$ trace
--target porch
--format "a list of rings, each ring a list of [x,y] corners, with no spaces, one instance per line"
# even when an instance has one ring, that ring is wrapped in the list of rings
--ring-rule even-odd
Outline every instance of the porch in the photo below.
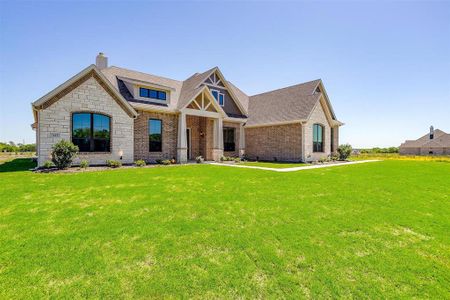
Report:
[[[215,100],[207,88],[205,87],[190,101],[188,101],[186,106],[180,110],[178,117],[177,160],[180,163],[185,163],[189,160],[195,160],[197,156],[202,156],[205,160],[212,161],[219,161],[224,154],[224,138],[223,134],[224,126],[224,122],[227,118],[226,114]],[[238,123],[233,126],[240,129],[233,137],[236,148],[236,153],[239,155],[243,154],[244,140],[244,132],[242,123]]]

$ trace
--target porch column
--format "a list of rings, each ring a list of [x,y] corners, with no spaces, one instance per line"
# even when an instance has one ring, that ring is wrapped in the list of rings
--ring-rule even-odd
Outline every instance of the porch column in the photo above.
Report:
[[[183,111],[179,116],[178,123],[178,129],[177,150],[177,162],[180,163],[186,163],[187,161],[187,148],[186,127],[186,115]]]
[[[245,135],[243,123],[240,123],[239,133],[239,157],[243,158],[245,154]]]
[[[214,119],[214,132],[213,139],[214,143],[213,154],[213,160],[218,161],[220,161],[220,159],[223,155],[223,120],[220,118],[216,119]]]

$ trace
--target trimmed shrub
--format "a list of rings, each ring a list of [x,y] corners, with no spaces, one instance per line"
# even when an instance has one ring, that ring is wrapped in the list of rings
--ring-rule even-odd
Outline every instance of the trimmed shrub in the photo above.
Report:
[[[113,168],[118,168],[122,166],[122,163],[120,161],[114,160],[107,160],[106,163],[108,167]]]
[[[73,160],[78,153],[79,149],[79,148],[72,143],[72,142],[64,140],[61,140],[52,147],[52,161],[57,168],[60,169],[65,169],[71,166]]]
[[[238,163],[241,162],[241,158],[237,157],[233,159],[235,160],[234,161]]]
[[[163,160],[162,159],[161,164],[165,165],[169,165],[172,164],[172,161],[168,159],[164,159],[166,160]]]
[[[80,163],[80,168],[81,168],[85,169],[89,167],[89,161],[87,160],[81,160]]]
[[[204,162],[204,158],[202,156],[198,156],[197,158],[196,156],[196,162],[199,163],[203,163]]]
[[[45,169],[49,169],[53,167],[54,167],[54,165],[52,161],[48,160],[46,161],[45,161],[42,167]]]
[[[136,162],[135,160],[135,165],[138,167],[142,167],[146,166],[146,162],[143,160],[137,160]]]
[[[340,145],[337,150],[339,154],[339,159],[341,160],[345,160],[349,157],[350,157],[352,150],[352,148],[350,144],[343,144],[345,145]]]

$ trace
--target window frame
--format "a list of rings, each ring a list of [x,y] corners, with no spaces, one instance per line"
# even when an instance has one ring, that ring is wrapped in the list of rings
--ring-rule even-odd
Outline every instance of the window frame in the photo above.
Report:
[[[236,150],[236,128],[234,127],[223,127],[222,131],[223,139],[224,152],[235,152]],[[224,145],[231,143],[226,143],[225,140],[225,131],[232,131],[233,133],[233,140],[232,144],[233,144],[232,150],[227,150],[226,146]]]
[[[325,151],[325,140],[324,142],[325,134],[325,127],[324,125],[319,123],[315,123],[314,125],[313,123],[313,132],[312,136],[313,148],[313,153],[324,153]],[[321,129],[321,137],[320,141],[316,141],[315,138],[315,128],[319,128],[320,127]]]
[[[162,119],[153,118],[149,118],[147,123],[148,125],[148,152],[153,153],[161,153],[163,149],[163,123]],[[150,122],[152,121],[159,121],[160,123],[160,134],[161,138],[160,143],[160,150],[153,150],[151,149],[150,130],[151,129]]]
[[[210,89],[211,93],[215,99],[218,104],[222,107],[224,107],[225,103],[225,94],[220,91],[221,90],[214,89]],[[220,104],[220,96],[222,96],[223,102],[224,103]],[[217,92],[217,97],[219,98],[215,98],[213,92]]]
[[[73,140],[74,140],[73,129],[74,131],[74,115],[81,114],[90,114],[90,128],[89,143],[90,151],[80,151],[79,154],[97,154],[95,153],[103,154],[112,153],[112,116],[101,112],[89,111],[78,111],[73,113],[72,111],[71,116],[70,140],[70,141],[76,145]],[[110,150],[104,151],[95,151],[94,125],[94,115],[100,115],[108,118],[109,122],[109,138],[108,149]],[[102,139],[97,139],[100,140]]]

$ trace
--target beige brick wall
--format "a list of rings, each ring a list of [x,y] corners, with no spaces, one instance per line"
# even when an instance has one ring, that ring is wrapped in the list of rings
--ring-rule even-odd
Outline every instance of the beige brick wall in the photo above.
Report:
[[[331,149],[330,130],[330,126],[325,114],[322,103],[319,102],[313,111],[308,121],[305,125],[304,131],[305,141],[304,150],[305,148],[305,161],[315,161],[321,158],[325,158],[331,154]],[[324,152],[313,152],[313,124],[320,124],[324,126],[325,133],[324,134]]]
[[[77,87],[47,108],[39,111],[38,120],[38,133],[39,137],[37,138],[39,151],[38,156],[38,165],[41,166],[45,161],[50,159],[51,149],[53,145],[62,139],[71,140],[71,114],[75,112],[96,112],[111,116],[111,153],[96,153],[82,154],[75,160],[74,164],[78,164],[80,159],[88,159],[91,165],[100,164],[105,164],[105,160],[112,159],[119,160],[120,156],[119,152],[123,150],[122,163],[133,163],[133,130],[134,124],[133,120],[103,88],[93,77],[91,77]]]
[[[223,127],[234,128],[235,128],[235,133],[234,137],[235,145],[235,151],[224,151],[224,156],[231,157],[239,157],[240,137],[239,139],[240,131],[240,123],[224,122],[223,123]]]
[[[134,156],[135,160],[141,159],[152,163],[160,159],[169,159],[176,158],[177,154],[178,116],[174,114],[170,114],[154,112],[138,111],[138,116],[135,120],[134,127],[134,145],[135,151]],[[162,152],[149,152],[149,132],[148,123],[149,119],[157,119],[162,120]]]
[[[278,161],[301,161],[301,123],[282,125],[274,126],[270,126],[251,128],[245,128],[245,134],[246,156],[251,159],[268,160],[274,160],[275,157]]]

